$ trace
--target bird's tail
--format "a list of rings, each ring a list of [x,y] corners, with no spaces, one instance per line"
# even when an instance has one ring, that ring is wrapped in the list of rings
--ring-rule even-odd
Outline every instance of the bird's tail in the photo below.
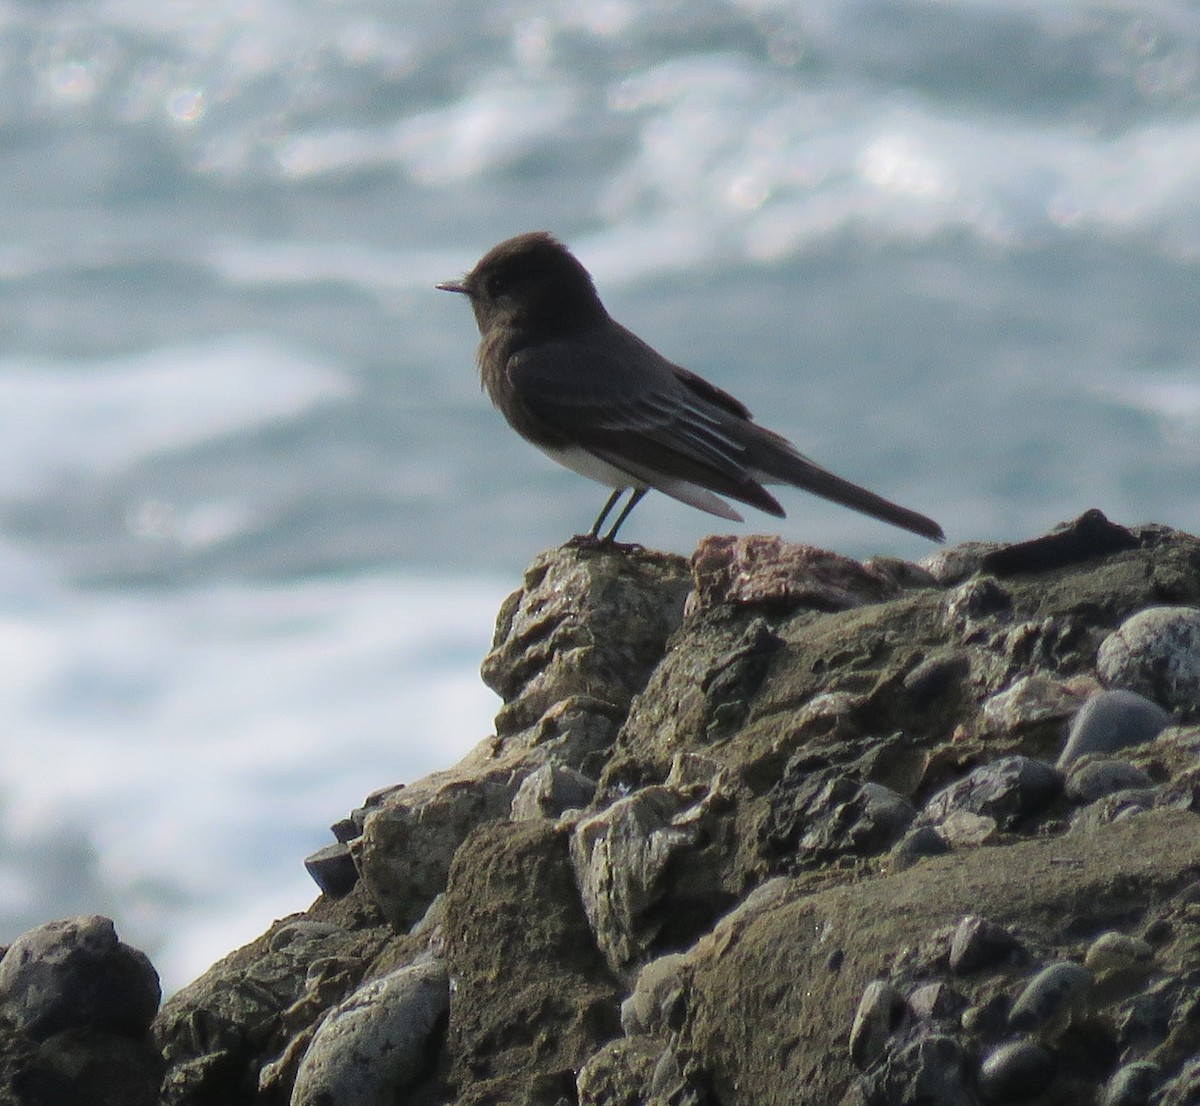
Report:
[[[944,541],[945,535],[940,525],[931,518],[892,502],[821,467],[797,452],[785,439],[766,431],[774,441],[761,442],[754,461],[764,482],[781,481],[938,542]]]

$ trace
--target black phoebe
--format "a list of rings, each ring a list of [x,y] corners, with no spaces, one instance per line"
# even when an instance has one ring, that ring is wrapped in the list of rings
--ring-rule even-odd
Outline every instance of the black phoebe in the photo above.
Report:
[[[436,287],[468,295],[482,338],[477,354],[483,388],[514,429],[558,463],[615,489],[589,534],[593,539],[625,489],[632,489],[631,497],[602,541],[609,542],[649,487],[719,517],[741,522],[743,518],[716,492],[783,518],[785,511],[762,483],[788,483],[934,540],[944,540],[942,528],[932,519],[891,502],[824,469],[798,453],[785,438],[754,423],[747,408],[731,395],[666,359],[608,315],[583,264],[548,233],[534,232],[508,239],[491,249],[465,277]]]

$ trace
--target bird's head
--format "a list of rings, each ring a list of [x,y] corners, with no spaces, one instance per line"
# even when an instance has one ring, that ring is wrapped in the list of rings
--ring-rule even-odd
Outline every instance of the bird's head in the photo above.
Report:
[[[485,335],[495,326],[535,329],[540,336],[548,337],[594,324],[607,316],[588,272],[569,250],[546,232],[530,232],[504,241],[494,247],[461,280],[438,283],[438,289],[466,294],[470,299],[481,334]]]

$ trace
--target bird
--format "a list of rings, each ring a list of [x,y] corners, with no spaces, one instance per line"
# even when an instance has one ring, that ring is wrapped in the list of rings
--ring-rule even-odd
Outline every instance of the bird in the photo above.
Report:
[[[745,521],[723,496],[781,518],[786,512],[764,484],[791,485],[935,541],[944,541],[943,529],[933,519],[892,502],[833,473],[801,454],[785,437],[757,424],[746,406],[725,390],[667,359],[609,315],[586,268],[560,241],[544,230],[515,235],[491,248],[463,278],[439,283],[436,288],[468,297],[481,337],[476,357],[484,390],[515,431],[561,465],[614,489],[585,539],[609,544],[650,488],[700,510],[734,522]],[[604,523],[626,490],[631,495],[608,532],[600,536]]]

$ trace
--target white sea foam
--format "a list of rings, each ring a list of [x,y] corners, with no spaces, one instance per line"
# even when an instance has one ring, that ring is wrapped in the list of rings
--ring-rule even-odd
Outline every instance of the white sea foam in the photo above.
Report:
[[[179,986],[222,951],[220,944],[255,937],[281,908],[303,910],[316,892],[301,864],[307,853],[333,840],[325,828],[378,787],[448,765],[488,733],[496,701],[477,679],[490,621],[505,588],[497,584],[432,578],[366,576],[343,581],[140,595],[78,595],[47,588],[36,603],[26,594],[0,622],[0,703],[9,736],[0,781],[0,939],[10,938],[24,925],[76,909],[110,909],[122,934],[152,950],[169,986]],[[63,878],[31,858],[57,853]],[[207,930],[219,918],[219,937]]]
[[[353,388],[347,379],[310,356],[297,354],[268,338],[235,335],[203,346],[161,349],[128,358],[72,363],[0,359],[0,496],[30,495],[51,481],[82,474],[93,476],[118,471],[157,453],[175,451],[248,428],[293,417],[316,404],[347,395]]]

